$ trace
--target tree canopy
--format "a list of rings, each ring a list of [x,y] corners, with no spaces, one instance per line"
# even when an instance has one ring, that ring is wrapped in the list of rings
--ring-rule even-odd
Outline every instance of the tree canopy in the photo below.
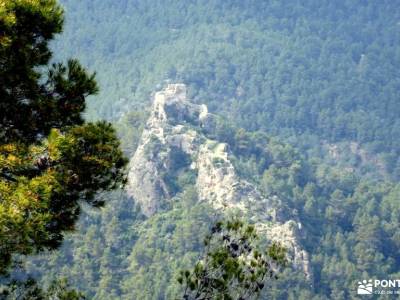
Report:
[[[265,252],[259,250],[256,244],[258,235],[254,226],[245,224],[243,221],[237,218],[217,222],[211,229],[210,234],[206,236],[204,243],[205,247],[204,254],[196,264],[193,271],[185,270],[181,271],[181,275],[177,280],[184,286],[183,299],[197,299],[201,300],[214,299],[235,299],[239,300],[250,299],[257,299],[268,280],[278,279],[277,272],[278,268],[286,264],[286,258],[285,249],[277,243],[273,243]]]
[[[126,162],[119,147],[119,142],[111,125],[105,122],[85,123],[82,116],[85,106],[85,98],[98,92],[98,88],[93,74],[88,74],[77,60],[69,60],[66,64],[58,63],[50,64],[52,54],[48,43],[62,30],[63,20],[63,11],[55,0],[24,0],[8,1],[0,0],[0,271],[7,273],[13,254],[28,254],[45,249],[53,249],[59,246],[63,238],[64,231],[73,229],[80,211],[79,201],[85,201],[97,206],[103,204],[94,198],[96,191],[113,189],[124,181],[123,168]]]
[[[354,297],[357,282],[363,278],[397,278],[400,267],[400,236],[397,229],[400,219],[400,108],[398,104],[400,59],[399,6],[395,1],[333,1],[321,0],[255,1],[107,0],[60,0],[68,12],[62,37],[52,44],[53,58],[33,66],[26,62],[42,50],[41,60],[45,61],[44,47],[62,28],[49,20],[62,20],[62,11],[50,1],[0,0],[0,25],[2,98],[0,111],[2,139],[1,183],[9,190],[0,205],[4,212],[2,228],[22,229],[12,236],[12,231],[0,231],[10,244],[23,232],[30,232],[15,246],[14,253],[37,233],[44,236],[51,221],[43,222],[44,230],[31,230],[49,209],[44,197],[68,217],[77,204],[77,197],[97,203],[91,196],[96,189],[89,189],[90,179],[74,191],[75,196],[61,197],[43,183],[43,176],[55,167],[48,167],[46,147],[57,143],[58,156],[49,165],[58,164],[71,185],[85,174],[75,173],[74,164],[65,164],[64,155],[71,159],[75,150],[86,149],[68,141],[80,139],[72,129],[85,131],[87,124],[78,122],[82,113],[73,113],[63,126],[57,123],[64,116],[60,109],[79,111],[80,98],[62,97],[62,91],[75,95],[70,82],[89,82],[92,76],[75,77],[78,64],[48,65],[55,58],[62,60],[73,57],[97,72],[96,79],[102,87],[93,102],[84,95],[87,105],[85,116],[88,120],[103,118],[115,121],[126,153],[133,154],[145,123],[150,93],[158,89],[167,81],[186,82],[191,100],[207,104],[210,112],[222,115],[230,122],[218,124],[214,139],[228,143],[234,155],[233,161],[240,176],[253,183],[268,196],[277,196],[284,201],[288,209],[297,211],[304,233],[304,248],[309,254],[312,279],[286,268],[271,289],[263,289],[260,299],[346,299]],[[105,194],[113,202],[102,210],[84,209],[75,233],[68,236],[60,251],[29,258],[26,263],[29,274],[34,274],[46,287],[60,274],[92,299],[171,299],[183,294],[175,276],[182,269],[191,269],[204,251],[203,238],[212,223],[209,209],[197,203],[193,191],[193,173],[171,175],[168,183],[178,193],[164,211],[146,220],[135,208],[133,202],[118,191]],[[28,15],[30,22],[54,27],[53,36],[41,37],[33,42],[39,30],[28,22]],[[27,201],[29,191],[41,195],[42,202]],[[19,85],[22,71],[29,84]],[[11,51],[12,41],[19,41],[20,46]],[[46,11],[42,24],[39,11]],[[17,179],[21,188],[14,194]],[[20,219],[7,217],[11,212]],[[63,82],[55,90],[55,81]],[[59,106],[66,99],[72,102]],[[35,33],[29,37],[31,26]],[[190,186],[192,193],[185,191]]]

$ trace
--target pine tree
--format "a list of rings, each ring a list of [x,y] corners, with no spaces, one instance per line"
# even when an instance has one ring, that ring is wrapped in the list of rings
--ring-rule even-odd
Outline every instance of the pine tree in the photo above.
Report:
[[[95,206],[103,205],[94,197],[97,191],[113,189],[123,182],[123,167],[126,161],[119,147],[119,142],[111,125],[105,122],[87,123],[82,118],[86,97],[99,91],[93,74],[88,74],[76,60],[69,60],[65,65],[61,63],[49,64],[52,54],[48,44],[62,30],[63,12],[55,0],[0,0],[0,272],[7,273],[14,254],[30,254],[46,249],[55,249],[60,245],[65,230],[73,230],[80,211],[79,202],[86,201]]]
[[[217,222],[211,229],[210,234],[205,238],[204,242],[205,248],[203,256],[196,264],[193,271],[185,270],[181,270],[178,282],[183,286],[184,290],[182,299],[233,299],[237,300],[252,299],[256,299],[269,279],[278,279],[277,270],[286,264],[286,250],[280,245],[274,242],[263,254],[256,246],[256,240],[259,238],[253,225],[247,225],[239,219],[235,218],[230,220]]]

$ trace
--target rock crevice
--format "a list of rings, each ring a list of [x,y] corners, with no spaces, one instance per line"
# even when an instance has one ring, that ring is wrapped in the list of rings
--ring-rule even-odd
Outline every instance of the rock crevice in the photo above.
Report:
[[[300,245],[301,227],[299,222],[277,197],[264,197],[255,186],[238,176],[232,163],[229,158],[229,148],[227,144],[207,138],[204,132],[211,132],[215,123],[215,116],[209,113],[206,106],[194,104],[188,101],[185,84],[170,84],[163,90],[155,94],[151,115],[147,122],[138,147],[130,162],[127,189],[128,194],[140,205],[143,213],[148,216],[155,214],[171,199],[173,192],[164,175],[173,174],[177,169],[188,166],[197,171],[196,187],[200,201],[208,201],[215,209],[224,210],[238,210],[249,217],[255,224],[259,231],[266,234],[269,239],[280,241],[288,250],[288,255],[296,267],[302,269],[307,276],[311,276],[307,254]],[[181,164],[188,156],[191,160],[189,164]]]

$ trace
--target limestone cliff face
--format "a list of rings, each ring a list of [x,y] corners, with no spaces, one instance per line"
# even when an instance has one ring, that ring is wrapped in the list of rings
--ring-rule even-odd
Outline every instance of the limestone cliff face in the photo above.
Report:
[[[165,180],[165,175],[170,171],[174,152],[182,152],[188,155],[194,155],[198,150],[198,146],[203,142],[204,138],[191,128],[201,127],[201,121],[207,118],[207,107],[192,104],[186,100],[186,87],[182,84],[169,85],[165,90],[156,93],[150,117],[143,132],[140,143],[130,163],[129,169],[127,190],[130,195],[139,203],[144,214],[148,216],[153,214],[162,207],[164,203],[170,199],[172,192]]]
[[[168,182],[168,176],[180,169],[191,169],[197,172],[196,186],[200,201],[208,201],[215,209],[228,210],[239,210],[253,220],[260,232],[267,234],[268,238],[279,241],[287,247],[289,255],[295,266],[303,270],[306,275],[310,276],[307,252],[302,249],[299,240],[302,235],[301,224],[277,197],[265,197],[251,184],[238,176],[229,157],[229,150],[227,145],[207,138],[202,132],[212,131],[215,123],[215,116],[208,113],[206,105],[198,105],[188,102],[186,94],[186,86],[182,84],[170,84],[167,88],[155,94],[151,115],[143,132],[139,146],[130,162],[128,179],[127,192],[140,206],[145,215],[151,216],[163,207],[174,196],[174,191]]]

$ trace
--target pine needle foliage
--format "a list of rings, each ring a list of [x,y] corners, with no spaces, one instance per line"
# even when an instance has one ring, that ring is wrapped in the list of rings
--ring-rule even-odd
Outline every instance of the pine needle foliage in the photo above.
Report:
[[[8,273],[13,255],[34,253],[46,249],[56,249],[62,241],[64,231],[73,230],[80,211],[79,201],[85,201],[96,206],[104,204],[95,198],[96,192],[115,188],[124,181],[123,167],[126,161],[119,147],[119,141],[112,126],[106,122],[86,123],[82,116],[87,96],[96,94],[98,90],[94,74],[88,74],[78,61],[70,59],[66,64],[59,63],[49,64],[52,54],[48,43],[62,30],[63,20],[63,11],[55,0],[0,0],[0,273]]]

